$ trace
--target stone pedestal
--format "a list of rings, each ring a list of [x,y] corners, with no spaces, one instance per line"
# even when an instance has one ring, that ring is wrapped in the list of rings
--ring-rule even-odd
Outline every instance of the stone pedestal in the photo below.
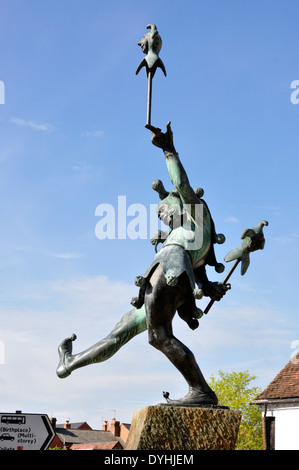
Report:
[[[241,412],[218,407],[209,407],[205,408],[199,407],[185,407],[161,405],[149,406],[134,413],[132,420],[130,431],[125,450],[234,450],[241,419]]]

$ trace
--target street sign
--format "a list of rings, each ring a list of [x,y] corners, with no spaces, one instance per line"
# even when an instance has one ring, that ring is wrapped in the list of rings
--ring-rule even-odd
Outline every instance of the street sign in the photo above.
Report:
[[[0,450],[47,450],[55,435],[54,431],[47,415],[34,414],[12,413],[0,413]]]

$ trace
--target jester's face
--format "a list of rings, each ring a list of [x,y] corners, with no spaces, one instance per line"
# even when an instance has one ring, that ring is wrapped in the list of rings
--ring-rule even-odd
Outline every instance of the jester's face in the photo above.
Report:
[[[148,39],[147,35],[144,35],[140,42],[138,42],[138,44],[141,48],[143,53],[146,54],[148,53]]]
[[[158,217],[164,224],[168,226],[172,229],[180,226],[181,222],[181,216],[183,212],[183,209],[179,199],[174,197],[169,197],[164,199],[157,207],[157,213]]]
[[[158,217],[164,224],[169,226],[171,223],[172,217],[171,208],[169,205],[165,203],[162,203],[158,205],[157,212]]]

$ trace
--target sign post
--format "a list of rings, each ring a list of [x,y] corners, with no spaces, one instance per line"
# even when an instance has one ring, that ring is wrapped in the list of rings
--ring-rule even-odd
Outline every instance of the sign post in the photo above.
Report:
[[[17,412],[18,413],[0,413],[0,450],[47,450],[55,435],[53,428],[47,415],[35,414],[25,414]]]

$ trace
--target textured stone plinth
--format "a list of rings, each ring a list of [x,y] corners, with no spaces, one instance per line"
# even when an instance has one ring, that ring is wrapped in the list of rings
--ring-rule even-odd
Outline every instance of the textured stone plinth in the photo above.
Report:
[[[134,413],[132,420],[130,431],[125,450],[234,450],[238,434],[239,427],[241,419],[241,412],[222,408],[181,407],[157,405],[158,406],[149,406]]]

